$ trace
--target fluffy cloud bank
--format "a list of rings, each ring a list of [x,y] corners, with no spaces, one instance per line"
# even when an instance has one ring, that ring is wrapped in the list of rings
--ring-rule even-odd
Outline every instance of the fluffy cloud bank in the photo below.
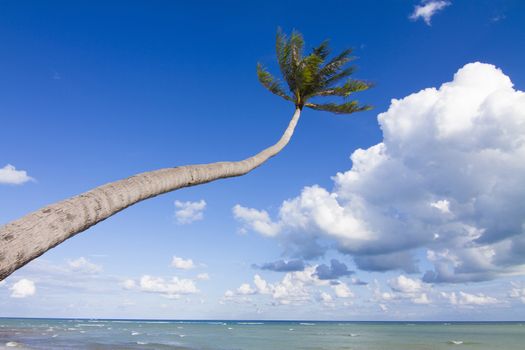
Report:
[[[507,274],[521,274],[525,272],[525,186],[525,93],[514,89],[510,78],[493,65],[476,62],[464,66],[454,75],[454,79],[438,88],[428,88],[401,99],[393,99],[388,110],[377,117],[384,136],[383,142],[366,149],[358,149],[351,155],[352,169],[333,176],[334,188],[329,190],[316,185],[304,188],[299,196],[282,202],[276,221],[265,212],[236,206],[235,215],[247,227],[264,235],[277,237],[285,242],[296,255],[311,258],[327,250],[319,242],[328,240],[336,243],[337,250],[352,256],[358,268],[365,270],[383,271],[401,269],[411,273],[419,271],[420,267],[414,253],[423,250],[434,268],[424,274],[424,282],[462,282],[488,280]]]
[[[235,300],[236,296],[257,295],[263,295],[270,296],[276,305],[299,305],[313,300],[313,295],[317,290],[312,287],[328,286],[330,282],[320,280],[315,274],[315,267],[307,267],[302,271],[287,272],[281,280],[275,283],[270,283],[263,279],[260,275],[256,274],[253,281],[253,287],[248,283],[244,283],[234,292],[230,290],[226,291],[224,297],[224,301],[231,301]],[[343,290],[344,287],[340,287],[339,290],[340,295],[346,295],[346,298],[353,294],[349,290]],[[241,299],[249,302],[251,300]]]
[[[34,180],[29,176],[28,176],[27,172],[23,170],[17,170],[12,164],[8,164],[0,169],[0,184],[9,184],[18,185]]]

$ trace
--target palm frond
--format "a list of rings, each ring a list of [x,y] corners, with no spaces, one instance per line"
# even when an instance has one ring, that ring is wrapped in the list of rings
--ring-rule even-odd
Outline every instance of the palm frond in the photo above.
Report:
[[[291,35],[289,41],[290,48],[291,52],[291,63],[294,69],[297,69],[300,65],[302,59],[304,46],[304,40],[300,32],[294,30]]]
[[[351,57],[352,49],[346,49],[341,53],[328,62],[326,64],[319,72],[323,78],[328,79],[332,76],[340,71],[344,65],[348,63],[354,59],[354,57]]]
[[[278,80],[271,75],[262,65],[263,64],[258,63],[257,68],[257,72],[258,78],[262,85],[266,88],[271,92],[289,101],[293,101],[293,98],[287,95],[283,88]]]
[[[344,51],[327,61],[330,52],[327,40],[312,49],[310,54],[304,57],[304,40],[301,34],[294,30],[288,38],[278,27],[276,39],[276,54],[283,80],[289,89],[288,93],[281,82],[272,76],[260,63],[257,67],[257,72],[259,80],[269,91],[289,101],[293,101],[298,108],[308,107],[314,109],[333,112],[333,113],[346,114],[370,109],[370,106],[359,106],[358,101],[351,101],[340,104],[332,103],[323,104],[307,103],[310,98],[318,96],[347,97],[353,93],[365,90],[371,87],[370,83],[350,78],[356,68],[345,66],[355,58],[351,56],[352,50],[348,49]]]
[[[330,52],[329,46],[329,42],[328,40],[324,40],[319,46],[314,48],[312,51],[312,53],[319,57],[324,61],[328,56]]]
[[[291,47],[289,44],[287,36],[282,32],[281,28],[278,28],[276,38],[276,53],[281,73],[284,79],[288,82],[293,79],[293,74],[290,63],[291,51]]]
[[[339,114],[350,114],[355,112],[364,111],[372,109],[372,106],[366,105],[360,107],[358,101],[352,101],[341,104],[331,103],[326,104],[322,104],[306,103],[305,106],[315,110],[325,111],[334,113]]]
[[[324,85],[328,87],[338,83],[342,80],[350,76],[355,72],[356,68],[354,65],[350,67],[343,69],[341,69],[333,74],[329,77],[324,79]]]
[[[374,86],[371,83],[359,80],[350,79],[342,86],[336,87],[323,90],[316,92],[314,96],[338,96],[347,97],[351,94],[357,92],[366,90]]]

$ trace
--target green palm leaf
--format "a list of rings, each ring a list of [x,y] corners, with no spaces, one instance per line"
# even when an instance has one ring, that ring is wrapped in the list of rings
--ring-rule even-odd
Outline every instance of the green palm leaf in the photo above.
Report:
[[[279,81],[272,76],[259,62],[257,68],[257,72],[258,78],[262,85],[266,88],[271,92],[289,101],[293,101],[293,98],[287,95],[284,89],[281,85]]]
[[[355,112],[366,111],[372,109],[372,106],[367,105],[359,106],[358,101],[353,101],[340,104],[330,103],[326,104],[322,104],[306,103],[305,106],[315,110],[325,111],[334,113],[339,114],[350,114]]]
[[[289,101],[294,102],[297,108],[309,107],[313,109],[327,111],[339,114],[347,114],[361,111],[369,110],[371,106],[360,106],[357,101],[350,101],[339,104],[331,102],[326,104],[310,103],[307,101],[313,97],[347,97],[354,93],[366,90],[373,85],[367,82],[350,78],[355,71],[355,67],[347,67],[348,63],[354,60],[351,49],[345,50],[331,59],[327,60],[330,53],[328,41],[324,41],[318,46],[313,48],[309,55],[304,56],[304,40],[301,34],[294,30],[288,38],[279,27],[276,38],[276,52],[278,64],[284,81],[288,87],[288,91],[281,85],[280,81],[273,77],[260,63],[257,67],[257,72],[260,83],[271,92]]]

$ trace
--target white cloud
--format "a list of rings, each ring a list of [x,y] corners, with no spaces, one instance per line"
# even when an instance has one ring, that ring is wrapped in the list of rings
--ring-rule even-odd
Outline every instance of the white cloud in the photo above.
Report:
[[[525,287],[519,285],[515,283],[513,283],[512,286],[512,288],[509,294],[510,297],[513,298],[519,299],[521,302],[525,304]]]
[[[175,212],[175,216],[179,224],[188,224],[193,222],[198,221],[203,219],[203,212],[206,207],[206,202],[203,200],[193,202],[189,201],[184,202],[176,200],[174,203],[176,209]]]
[[[354,294],[353,293],[345,283],[341,282],[340,283],[332,287],[334,291],[336,296],[339,298],[349,298],[354,297]]]
[[[209,280],[210,278],[209,274],[207,273],[201,273],[196,276],[197,281],[198,280],[200,280],[204,281],[205,280]]]
[[[135,281],[136,280],[131,279],[127,279],[122,282],[121,281],[121,286],[125,289],[129,290],[134,289],[137,285]]]
[[[80,257],[80,258],[73,260],[68,261],[68,266],[71,270],[75,272],[79,272],[89,274],[93,274],[98,273],[102,271],[102,266],[100,265],[95,264],[91,262],[87,259],[83,257]]]
[[[451,2],[443,0],[423,0],[420,4],[415,6],[413,11],[409,18],[413,20],[423,19],[426,24],[430,26],[432,17],[438,12],[442,10],[447,6],[451,5]]]
[[[424,305],[432,303],[427,294],[428,293],[421,293],[420,295],[413,298],[412,297],[412,302],[415,304],[422,304]]]
[[[445,214],[447,214],[451,213],[450,208],[450,202],[447,200],[440,200],[438,201],[432,202],[431,201],[430,206],[435,208],[439,210],[441,212]]]
[[[500,303],[500,301],[493,297],[488,296],[482,293],[474,294],[467,293],[459,290],[459,293],[453,292],[448,293],[444,292],[440,293],[443,298],[447,300],[450,304],[464,306],[475,306],[492,305]]]
[[[395,291],[408,294],[416,293],[420,292],[423,288],[422,282],[418,280],[412,279],[403,275],[401,275],[396,278],[389,280],[389,286]]]
[[[174,256],[173,256],[171,264],[171,266],[178,269],[187,270],[195,268],[195,265],[192,259],[185,259],[180,257]]]
[[[319,298],[322,303],[330,305],[333,304],[333,297],[329,294],[325,292],[321,292],[319,296]]]
[[[275,236],[279,231],[279,225],[272,223],[268,213],[263,210],[260,211],[255,209],[247,208],[237,204],[233,209],[234,217],[239,220],[245,223],[249,228],[266,236]]]
[[[255,294],[256,292],[256,290],[251,287],[248,283],[243,283],[237,290],[237,294],[244,295],[248,295]]]
[[[32,280],[26,279],[24,278],[15,283],[9,288],[11,291],[11,297],[16,298],[24,298],[29,296],[33,296],[36,292],[36,289],[35,284]]]
[[[475,294],[471,294],[460,291],[459,294],[459,304],[464,305],[487,305],[496,304],[500,302],[495,298],[488,296],[485,295],[481,293]]]
[[[258,292],[262,294],[271,294],[268,283],[259,275],[257,273],[254,277],[254,284]]]
[[[315,287],[325,286],[329,286],[329,281],[321,280],[315,275],[315,266],[310,266],[301,271],[290,272],[285,274],[281,281],[270,283],[265,280],[258,274],[254,275],[253,286],[248,283],[244,283],[237,289],[235,294],[231,291],[227,291],[225,295],[225,300],[235,301],[235,296],[258,295],[263,295],[270,296],[274,303],[278,305],[299,305],[315,299],[313,296],[316,292]]]
[[[352,168],[333,177],[334,187],[331,191],[316,185],[305,187],[297,197],[283,202],[276,221],[264,214],[264,225],[275,228],[271,235],[277,235],[289,252],[308,258],[321,255],[333,245],[341,252],[351,255],[359,269],[378,271],[401,269],[410,273],[417,272],[419,267],[413,253],[418,248],[431,252],[427,258],[434,267],[424,275],[424,282],[462,282],[487,280],[509,274],[523,274],[525,261],[525,205],[525,188],[522,184],[525,176],[525,93],[514,89],[510,78],[493,65],[476,62],[466,65],[455,74],[453,80],[437,88],[428,88],[400,99],[394,99],[386,112],[379,114],[378,120],[383,133],[383,141],[365,150],[359,149],[351,154]],[[259,227],[250,228],[260,232]]]
[[[12,164],[8,164],[0,169],[0,184],[9,184],[18,185],[34,180],[34,179],[27,175],[27,172],[23,170],[16,170],[15,166],[11,165]]]
[[[394,300],[396,297],[393,293],[389,292],[383,292],[380,287],[378,280],[374,280],[373,286],[369,286],[370,290],[371,288],[373,292],[373,296],[375,300],[375,301],[382,302],[386,302]]]
[[[189,279],[181,279],[177,277],[173,277],[171,280],[167,281],[160,277],[156,277],[145,275],[140,278],[139,285],[141,291],[155,293],[159,293],[171,298],[178,298],[182,295],[193,294],[198,293],[199,291],[193,281]]]

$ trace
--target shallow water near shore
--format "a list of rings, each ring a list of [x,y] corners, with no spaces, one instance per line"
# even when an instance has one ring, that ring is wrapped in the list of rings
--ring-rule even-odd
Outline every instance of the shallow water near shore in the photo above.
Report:
[[[0,349],[181,349],[219,350],[316,349],[337,350],[394,350],[489,349],[522,350],[525,343],[525,323],[515,322],[487,322],[479,323],[457,322],[328,322],[306,321],[165,321],[143,320],[98,320],[76,319],[13,319],[5,318],[0,320]]]

